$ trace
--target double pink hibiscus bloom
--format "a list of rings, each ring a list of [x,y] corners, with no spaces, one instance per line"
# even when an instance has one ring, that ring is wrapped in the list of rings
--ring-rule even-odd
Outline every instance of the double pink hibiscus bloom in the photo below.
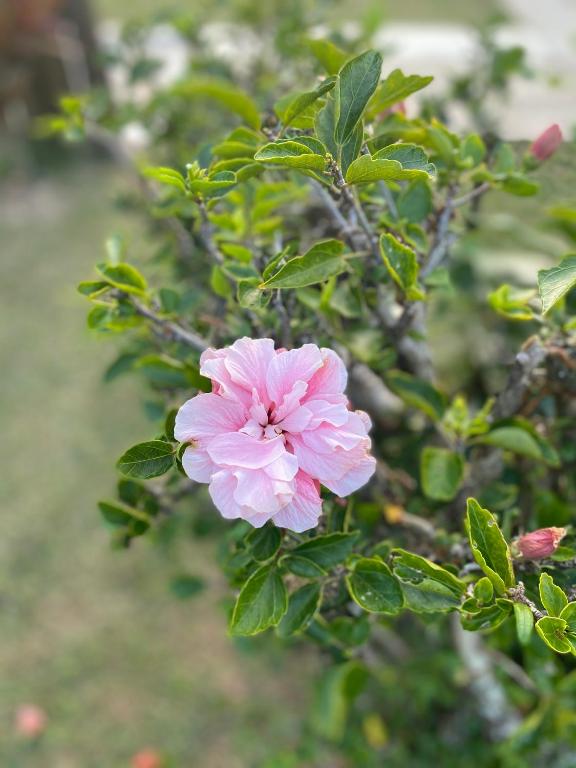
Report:
[[[241,338],[228,348],[204,351],[200,360],[200,372],[212,380],[213,392],[195,396],[181,407],[176,417],[175,438],[189,444],[182,456],[183,467],[190,479],[207,484],[214,503],[225,518],[241,518],[258,528],[271,519],[275,525],[299,532],[316,527],[322,508],[319,490],[320,483],[339,496],[346,496],[364,485],[375,471],[375,460],[370,454],[371,441],[368,434],[371,424],[366,413],[350,410],[346,394],[347,373],[341,358],[331,350],[310,344],[291,350],[275,350],[273,340]]]

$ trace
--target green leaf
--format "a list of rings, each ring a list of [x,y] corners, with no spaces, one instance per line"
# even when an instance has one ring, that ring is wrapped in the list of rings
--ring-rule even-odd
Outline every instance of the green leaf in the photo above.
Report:
[[[464,629],[468,631],[473,631],[494,630],[504,622],[509,617],[511,609],[509,605],[505,606],[495,603],[493,605],[487,606],[473,612],[462,611],[461,616],[461,622]]]
[[[277,634],[283,638],[304,631],[313,619],[320,606],[322,598],[322,589],[321,585],[317,583],[304,585],[300,588],[290,595],[287,610],[277,628]]]
[[[316,114],[314,126],[316,134],[331,155],[338,161],[340,161],[340,150],[335,138],[336,123],[338,118],[337,107],[337,101],[331,94],[326,100],[324,107]]]
[[[531,196],[535,194],[539,191],[540,185],[536,182],[519,173],[509,173],[502,183],[502,189],[507,192],[519,196]]]
[[[381,84],[371,101],[369,107],[369,115],[373,116],[402,101],[410,95],[424,88],[433,80],[433,76],[404,75],[400,69],[395,69],[390,74]]]
[[[269,523],[258,529],[254,529],[247,537],[246,542],[250,548],[253,556],[257,561],[264,562],[273,557],[279,548],[282,537],[279,529],[271,523]]]
[[[358,538],[358,532],[352,533],[334,533],[321,536],[317,536],[297,546],[291,551],[290,556],[304,558],[311,561],[322,568],[330,568],[344,561],[351,553]]]
[[[346,176],[351,164],[355,161],[359,154],[361,149],[364,137],[364,129],[363,122],[360,120],[346,141],[339,148],[338,160],[343,175]]]
[[[446,398],[439,391],[428,382],[401,371],[391,370],[386,373],[386,380],[393,392],[409,405],[422,411],[435,421],[441,420],[446,408]]]
[[[151,518],[147,513],[143,511],[117,501],[112,502],[102,501],[97,503],[100,511],[105,520],[111,525],[117,527],[127,527],[135,523],[143,527],[142,532],[148,528],[151,522]]]
[[[538,284],[542,306],[542,311],[544,315],[551,309],[572,289],[576,286],[576,255],[569,255],[564,257],[558,266],[545,270],[538,271]]]
[[[351,163],[347,170],[345,179],[348,184],[355,184],[372,183],[376,181],[382,180],[401,179],[403,173],[401,164],[395,160],[379,159],[375,159],[369,155],[362,155]]]
[[[572,633],[576,633],[576,602],[570,602],[563,608],[560,614],[560,618],[567,622],[567,630]]]
[[[288,603],[286,590],[281,576],[276,568],[272,565],[264,565],[252,574],[242,588],[235,605],[230,623],[230,634],[235,635],[254,635],[278,624],[286,612]]]
[[[466,526],[473,555],[475,559],[492,583],[496,592],[502,595],[506,593],[507,588],[512,587],[515,581],[510,550],[494,516],[487,510],[481,507],[475,499],[469,498],[467,502],[467,511]]]
[[[554,466],[558,466],[559,460],[555,450],[541,438],[521,426],[513,425],[495,426],[488,432],[475,438],[473,442],[494,446],[517,454],[548,463]]]
[[[366,611],[378,613],[395,614],[399,613],[403,606],[404,602],[403,594],[398,581],[385,563],[378,558],[360,558],[353,564],[351,572],[346,576],[346,583],[350,594],[354,601]]]
[[[198,576],[183,574],[173,578],[170,583],[170,590],[176,597],[182,600],[188,599],[200,593],[205,587],[205,583],[203,579]]]
[[[147,167],[142,172],[145,177],[152,179],[166,185],[169,185],[177,188],[184,193],[186,190],[185,180],[181,173],[171,168],[165,167]]]
[[[306,144],[299,140],[281,140],[265,144],[255,155],[255,160],[270,164],[282,165],[290,168],[323,171],[326,164],[324,148],[321,142],[307,137]]]
[[[452,610],[459,607],[466,588],[465,583],[447,570],[419,555],[397,548],[392,551],[393,559],[393,571],[400,584],[404,597],[406,608],[419,613],[428,613]]]
[[[209,197],[234,187],[237,183],[237,177],[234,172],[223,170],[205,177],[198,177],[190,180],[188,185],[191,193],[201,195],[205,197]]]
[[[241,307],[253,310],[265,308],[269,304],[272,294],[263,292],[260,287],[262,283],[261,278],[250,278],[238,280],[237,289],[237,300]]]
[[[317,735],[332,742],[339,742],[344,736],[350,703],[361,693],[368,679],[368,670],[356,661],[347,662],[333,666],[324,674],[316,684],[315,691],[315,699],[310,719],[312,728]]]
[[[424,179],[414,179],[401,193],[397,202],[398,213],[400,217],[406,219],[413,223],[421,222],[429,215],[432,209],[432,195],[429,184]]]
[[[494,595],[494,591],[492,583],[488,577],[482,577],[474,586],[474,596],[480,603],[487,604],[491,602]]]
[[[108,283],[121,290],[127,293],[136,294],[140,295],[146,292],[147,288],[146,280],[136,268],[129,264],[123,263],[116,265],[102,263],[97,266],[97,270]]]
[[[539,587],[540,599],[545,609],[550,616],[555,617],[559,617],[568,604],[568,600],[563,590],[555,584],[553,578],[548,573],[544,572],[540,576]]]
[[[399,242],[393,235],[383,234],[380,238],[380,250],[382,258],[392,278],[405,294],[409,300],[420,300],[424,298],[424,293],[417,283],[419,271],[419,267],[416,253],[410,248]]]
[[[245,93],[227,81],[209,78],[195,78],[177,84],[172,91],[176,94],[186,97],[206,97],[219,103],[240,116],[246,124],[257,130],[260,126],[260,117],[258,108],[252,99]]]
[[[369,50],[346,63],[340,71],[336,90],[338,109],[338,118],[334,135],[337,143],[343,144],[350,135],[361,118],[364,111],[379,82],[382,64],[382,55],[374,50]]]
[[[519,321],[529,321],[534,319],[534,314],[528,303],[535,296],[532,290],[524,291],[520,291],[506,284],[505,284],[489,294],[488,299],[490,306],[500,315],[508,319]]]
[[[105,291],[110,289],[110,285],[108,282],[100,281],[83,281],[78,284],[77,288],[78,292],[90,298],[97,297]]]
[[[423,148],[415,144],[399,142],[385,147],[376,152],[373,156],[374,160],[386,159],[396,161],[400,163],[402,167],[402,172],[401,179],[423,178],[427,178],[435,174],[436,170],[434,165],[430,163],[427,155]]]
[[[460,147],[460,155],[463,161],[467,163],[471,167],[477,167],[482,161],[486,154],[486,147],[482,138],[477,134],[469,134],[463,141]]]
[[[573,647],[566,634],[567,622],[560,618],[546,616],[536,622],[536,631],[544,642],[553,650],[562,654],[573,652]]]
[[[295,575],[304,578],[314,579],[323,577],[327,575],[327,570],[305,556],[291,555],[284,555],[279,561],[279,566],[284,567]]]
[[[514,602],[514,611],[516,623],[516,628],[518,639],[521,645],[528,645],[531,637],[534,624],[534,617],[532,611],[528,605],[522,603]]]
[[[117,462],[117,467],[125,476],[146,479],[162,475],[172,468],[174,461],[174,447],[169,443],[162,440],[153,440],[148,442],[140,443],[127,450]]]
[[[422,487],[425,494],[428,498],[440,501],[449,501],[453,499],[458,491],[463,478],[464,470],[464,461],[461,455],[447,449],[428,446],[421,452],[420,472]]]
[[[285,126],[288,126],[292,121],[324,95],[334,88],[337,78],[335,77],[329,77],[320,83],[317,88],[312,91],[305,92],[298,95],[293,98],[285,109],[280,112],[279,116]]]
[[[318,60],[330,75],[334,75],[338,73],[348,57],[347,53],[328,40],[322,39],[316,40],[309,40],[308,44],[313,54]]]
[[[344,244],[337,240],[326,240],[315,244],[312,248],[303,255],[292,258],[283,265],[276,274],[260,285],[261,289],[277,288],[282,289],[300,288],[322,282],[347,270],[347,263],[343,256]]]
[[[159,387],[180,387],[197,386],[199,374],[197,370],[185,364],[178,360],[165,355],[160,355],[152,354],[143,356],[136,361],[133,368],[142,372],[153,385]]]

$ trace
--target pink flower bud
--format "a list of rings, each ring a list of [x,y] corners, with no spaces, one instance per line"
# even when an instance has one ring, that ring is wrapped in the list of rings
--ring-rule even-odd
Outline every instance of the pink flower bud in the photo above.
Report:
[[[549,127],[537,137],[530,147],[530,154],[537,160],[541,162],[552,156],[557,150],[561,144],[563,139],[562,133],[560,128],[556,123]]]
[[[162,764],[162,759],[159,753],[152,749],[144,749],[133,755],[131,762],[132,768],[161,768]]]
[[[524,558],[531,559],[542,559],[548,557],[555,552],[560,542],[566,534],[566,528],[548,527],[528,533],[520,537],[516,542],[516,547]]]
[[[19,734],[28,738],[36,738],[42,734],[46,727],[47,721],[46,713],[39,707],[35,705],[23,705],[18,708],[16,715],[16,730]]]

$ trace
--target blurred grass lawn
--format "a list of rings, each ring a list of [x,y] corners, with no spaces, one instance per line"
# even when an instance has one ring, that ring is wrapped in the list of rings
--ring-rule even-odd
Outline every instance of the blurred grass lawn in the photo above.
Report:
[[[0,765],[4,768],[114,768],[128,765],[131,753],[148,744],[175,757],[175,767],[230,768],[259,765],[266,755],[294,743],[309,690],[305,680],[306,658],[274,649],[242,651],[226,636],[226,618],[220,602],[223,591],[210,540],[183,544],[178,556],[188,569],[207,578],[209,588],[192,602],[178,602],[167,589],[177,566],[143,539],[127,552],[110,551],[107,533],[97,514],[96,499],[112,489],[114,460],[130,443],[150,437],[151,426],[142,419],[137,382],[119,380],[107,386],[101,383],[102,370],[113,355],[112,345],[90,336],[84,325],[87,306],[74,290],[79,280],[90,276],[105,236],[135,223],[114,213],[110,198],[117,181],[108,167],[85,167],[0,195],[3,254],[0,277],[0,358],[4,364],[0,385],[2,531],[0,537]],[[14,710],[25,701],[44,707],[51,722],[38,748],[27,749],[13,734]]]

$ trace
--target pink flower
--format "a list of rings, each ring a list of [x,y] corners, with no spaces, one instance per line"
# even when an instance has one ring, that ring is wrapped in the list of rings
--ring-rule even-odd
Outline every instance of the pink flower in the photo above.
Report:
[[[46,727],[47,723],[47,716],[43,709],[33,704],[19,706],[16,715],[16,730],[19,734],[28,738],[36,738],[42,734]]]
[[[271,519],[275,525],[299,532],[315,527],[321,514],[320,483],[339,496],[346,496],[365,484],[375,471],[375,460],[370,454],[371,441],[367,434],[371,424],[366,413],[350,410],[346,394],[347,372],[341,359],[333,351],[308,344],[293,350],[275,350],[273,340],[241,338],[228,348],[204,351],[200,360],[200,372],[213,381],[213,393],[196,395],[181,407],[176,417],[175,436],[179,441],[190,443],[184,452],[182,462],[187,475],[196,482],[209,483],[209,491],[216,506],[225,518],[241,518],[258,528]]]
[[[540,559],[548,557],[555,552],[560,542],[566,533],[566,528],[551,527],[539,529],[521,536],[516,542],[516,547],[524,558],[531,559]]]
[[[132,768],[161,768],[162,764],[162,759],[158,752],[152,749],[143,749],[132,756],[131,763]]]
[[[553,124],[540,134],[530,146],[530,154],[537,160],[541,162],[547,159],[555,153],[562,143],[563,138],[561,130],[557,124]]]

